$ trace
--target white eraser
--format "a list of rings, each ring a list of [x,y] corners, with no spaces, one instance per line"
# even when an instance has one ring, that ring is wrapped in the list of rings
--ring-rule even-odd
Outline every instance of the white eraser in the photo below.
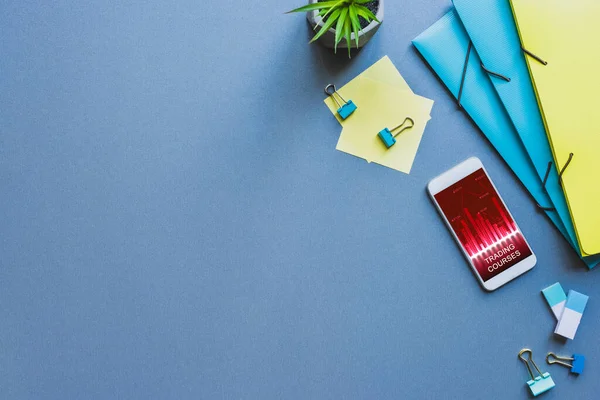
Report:
[[[589,297],[573,290],[570,290],[565,304],[564,310],[557,325],[554,333],[569,339],[574,339]]]

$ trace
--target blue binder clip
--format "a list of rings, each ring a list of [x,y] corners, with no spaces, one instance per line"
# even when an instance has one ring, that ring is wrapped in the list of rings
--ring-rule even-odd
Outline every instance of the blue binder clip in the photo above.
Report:
[[[402,123],[396,127],[390,130],[386,127],[377,134],[383,143],[388,149],[393,146],[396,142],[395,136],[396,137],[405,130],[413,127],[414,123],[413,119],[407,116]],[[401,129],[393,135],[392,132],[399,129]],[[410,125],[404,125],[408,122],[410,122]]]
[[[574,374],[578,375],[582,373],[584,368],[585,358],[582,354],[575,354],[571,357],[561,357],[551,352],[549,352],[546,357],[547,364],[558,364],[570,368],[570,372]],[[569,364],[564,361],[572,361],[572,364]]]
[[[522,349],[518,354],[518,356],[525,364],[528,370],[531,380],[527,381],[527,384],[533,396],[537,396],[555,387],[555,384],[552,378],[548,372],[542,373],[538,367],[535,363],[532,358],[532,351],[529,349]],[[540,375],[535,376],[529,364],[531,363]],[[522,356],[526,353],[529,353],[529,358],[527,359]]]
[[[325,93],[332,98],[339,108],[337,111],[338,115],[344,120],[350,116],[358,107],[350,100],[346,101],[339,93],[336,88],[334,84],[330,84],[325,87]],[[338,101],[341,100],[343,104]]]

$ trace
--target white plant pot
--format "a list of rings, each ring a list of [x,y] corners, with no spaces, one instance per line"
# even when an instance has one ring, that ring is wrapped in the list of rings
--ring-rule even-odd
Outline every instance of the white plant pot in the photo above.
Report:
[[[380,22],[373,21],[365,28],[359,31],[358,35],[359,39],[358,44],[359,48],[364,46],[375,34],[383,21],[384,15],[384,0],[379,0],[379,5],[376,17]],[[335,30],[331,28],[317,40],[326,47],[331,48],[335,48]],[[314,28],[316,24],[318,27],[314,32],[318,32],[319,28],[323,26],[323,19],[318,15],[318,11],[311,11],[307,13],[307,17],[309,24]],[[337,47],[340,48],[348,48],[345,38],[341,40]],[[355,35],[353,32],[351,35],[351,47],[356,49]],[[309,4],[317,3],[317,0],[309,0]]]

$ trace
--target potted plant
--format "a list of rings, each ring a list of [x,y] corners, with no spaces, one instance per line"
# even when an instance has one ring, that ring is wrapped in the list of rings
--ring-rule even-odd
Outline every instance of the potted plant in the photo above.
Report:
[[[337,51],[338,47],[348,49],[349,58],[352,44],[359,48],[365,45],[378,30],[383,20],[383,0],[309,0],[309,4],[289,12],[307,12],[307,19],[317,32],[310,42],[318,40],[324,45]]]

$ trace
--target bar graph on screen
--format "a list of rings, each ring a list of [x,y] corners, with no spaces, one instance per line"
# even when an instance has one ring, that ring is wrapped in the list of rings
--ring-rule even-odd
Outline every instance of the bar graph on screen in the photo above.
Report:
[[[477,212],[476,217],[472,216],[468,208],[464,208],[464,212],[465,218],[460,220],[462,227],[461,231],[462,235],[459,235],[459,239],[470,257],[477,256],[483,252],[492,248],[496,245],[518,233],[516,226],[512,220],[506,214],[499,205],[497,199],[493,198],[492,201],[496,212],[491,215],[485,212]],[[495,220],[493,215],[497,215],[501,218]]]
[[[435,195],[435,197],[464,250],[484,281],[509,268],[532,254],[522,234],[483,169],[475,172]]]

